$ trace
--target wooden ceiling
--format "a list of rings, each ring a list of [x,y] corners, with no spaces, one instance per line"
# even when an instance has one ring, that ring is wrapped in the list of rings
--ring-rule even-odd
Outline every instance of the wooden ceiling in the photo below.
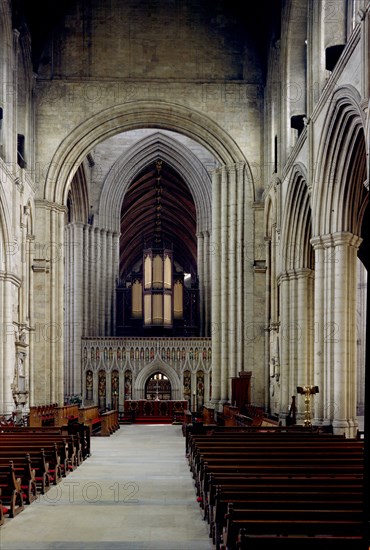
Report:
[[[135,264],[141,260],[144,246],[151,246],[155,236],[160,232],[166,246],[172,247],[174,260],[180,264],[185,272],[196,273],[197,251],[196,228],[196,214],[194,201],[187,185],[178,173],[162,161],[160,171],[155,162],[140,173],[130,186],[123,202],[121,213],[120,264],[120,278],[125,278]]]

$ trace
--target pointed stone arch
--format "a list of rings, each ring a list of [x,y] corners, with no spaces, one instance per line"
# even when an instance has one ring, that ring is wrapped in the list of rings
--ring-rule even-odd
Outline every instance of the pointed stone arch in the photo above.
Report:
[[[312,220],[310,198],[307,183],[307,169],[302,163],[296,163],[293,167],[289,178],[284,211],[282,216],[281,245],[281,272],[279,284],[280,288],[280,308],[281,324],[279,332],[280,366],[280,406],[282,416],[286,415],[291,400],[291,396],[295,394],[297,385],[308,384],[313,380],[313,347],[314,343],[312,334],[313,318],[313,312],[309,305],[313,302],[314,290],[314,264],[313,249],[311,244],[312,230]]]
[[[120,222],[121,208],[125,193],[133,180],[140,171],[159,157],[166,162],[184,178],[189,187],[194,199],[197,215],[197,231],[210,230],[211,218],[211,178],[200,161],[189,149],[175,139],[159,132],[157,132],[139,141],[119,158],[111,168],[106,178],[100,199],[99,208],[99,224],[113,231],[120,232]]]
[[[230,135],[212,119],[202,113],[180,105],[163,101],[138,100],[117,105],[101,111],[88,119],[78,126],[65,138],[56,151],[48,168],[44,188],[43,196],[46,200],[65,205],[70,182],[79,165],[94,146],[107,138],[128,130],[152,127],[160,129],[170,130],[181,133],[193,139],[202,145],[213,154],[221,165],[228,165],[240,163],[246,163],[246,158],[240,148]],[[248,183],[252,187],[252,179]],[[250,190],[253,197],[254,191]]]
[[[317,168],[313,191],[313,209],[315,213],[313,232],[315,236],[345,231],[359,234],[362,219],[354,217],[354,209],[358,212],[364,209],[361,203],[361,189],[354,190],[351,184],[354,175],[352,171],[356,172],[356,179],[365,185],[367,180],[366,173],[367,169],[366,150],[365,119],[364,113],[360,106],[360,95],[353,86],[342,86],[333,95],[331,106],[327,113],[319,149]],[[358,170],[360,165],[362,169],[362,174]]]
[[[282,224],[282,271],[287,271],[295,269],[309,268],[313,268],[313,261],[312,248],[310,242],[312,235],[312,226],[311,203],[307,183],[307,171],[305,166],[298,162],[293,168],[289,182],[283,215]]]
[[[133,399],[143,399],[145,396],[145,386],[147,381],[150,376],[158,372],[159,372],[166,376],[170,381],[171,385],[172,399],[175,400],[182,399],[181,390],[182,392],[182,383],[180,378],[171,366],[159,359],[155,359],[154,361],[141,369],[134,382],[133,391]]]

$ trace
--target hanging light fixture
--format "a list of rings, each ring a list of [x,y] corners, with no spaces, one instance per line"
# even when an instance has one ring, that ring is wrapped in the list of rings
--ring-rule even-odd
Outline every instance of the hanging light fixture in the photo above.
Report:
[[[162,197],[163,189],[161,172],[162,166],[162,159],[157,159],[156,164],[157,175],[155,186],[155,224],[153,241],[150,247],[144,247],[143,256],[143,294],[144,316],[144,327],[163,326],[171,329],[173,322],[172,306],[173,278],[172,268],[173,258],[172,249],[165,246],[162,231]]]

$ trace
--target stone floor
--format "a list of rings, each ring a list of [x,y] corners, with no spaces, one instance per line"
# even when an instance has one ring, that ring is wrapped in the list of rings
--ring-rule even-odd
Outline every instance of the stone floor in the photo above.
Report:
[[[124,425],[110,437],[94,437],[92,441],[92,455],[61,482],[0,528],[0,550],[186,550],[210,550],[212,546],[196,497],[193,483],[185,455],[185,442],[179,425]]]

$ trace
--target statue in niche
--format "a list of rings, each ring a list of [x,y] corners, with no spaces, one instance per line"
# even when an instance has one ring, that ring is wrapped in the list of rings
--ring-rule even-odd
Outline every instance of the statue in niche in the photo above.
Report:
[[[101,370],[99,371],[98,384],[98,403],[100,408],[105,408],[106,404],[106,376],[105,371]]]
[[[18,341],[22,343],[25,343],[26,341],[26,332],[24,328],[22,328],[19,330],[18,337]]]
[[[125,372],[125,379],[124,383],[125,389],[124,388],[125,394],[125,399],[131,399],[132,393],[132,374],[130,370],[129,370]]]
[[[105,397],[106,391],[106,378],[105,371],[101,371],[103,370],[99,371],[99,397]]]
[[[185,399],[190,398],[191,394],[191,375],[190,371],[186,370],[188,371],[184,371],[183,380],[183,384],[184,388],[183,390]]]
[[[93,400],[93,374],[91,370],[88,370],[86,373],[86,399],[89,400]]]
[[[198,371],[197,374],[197,396],[203,398],[204,394],[204,375],[203,371]]]
[[[118,407],[119,387],[119,374],[117,370],[113,370],[115,371],[112,371],[111,385],[112,399],[112,403],[113,409],[117,409]]]

